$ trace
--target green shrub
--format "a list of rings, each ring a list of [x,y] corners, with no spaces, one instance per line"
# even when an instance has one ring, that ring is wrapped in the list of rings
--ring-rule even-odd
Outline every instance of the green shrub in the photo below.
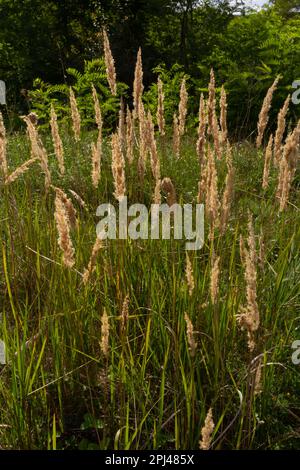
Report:
[[[40,123],[45,127],[48,126],[51,102],[53,103],[59,120],[67,125],[70,123],[69,88],[71,85],[75,93],[83,127],[92,128],[95,126],[93,101],[91,91],[91,86],[94,85],[98,93],[101,109],[106,130],[110,131],[115,124],[118,113],[121,97],[126,97],[127,85],[120,83],[117,84],[117,96],[113,96],[110,91],[106,77],[104,60],[103,58],[85,62],[83,73],[73,68],[66,69],[69,77],[68,83],[62,84],[51,85],[38,78],[34,82],[34,88],[30,93],[30,97],[32,106],[32,110],[38,114]]]

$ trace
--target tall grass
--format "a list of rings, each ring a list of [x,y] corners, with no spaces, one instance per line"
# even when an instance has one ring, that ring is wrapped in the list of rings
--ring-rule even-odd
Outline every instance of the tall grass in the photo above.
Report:
[[[137,134],[137,145],[130,132],[130,152],[125,150],[118,134],[102,139],[101,170],[97,166],[97,178],[93,180],[91,145],[100,135],[95,132],[60,132],[64,160],[56,160],[50,133],[42,136],[51,183],[46,192],[43,169],[34,162],[12,180],[9,175],[31,158],[32,150],[27,135],[13,135],[8,138],[0,184],[1,251],[0,306],[1,315],[0,336],[7,348],[7,364],[0,366],[0,442],[2,448],[27,449],[91,448],[108,449],[207,449],[299,448],[299,369],[291,362],[291,343],[297,338],[300,268],[299,177],[294,165],[288,202],[281,212],[276,194],[279,169],[268,161],[268,185],[262,188],[263,177],[266,173],[263,152],[249,143],[225,145],[220,139],[218,154],[215,147],[219,128],[215,109],[214,78],[212,73],[208,111],[209,134],[205,137],[205,125],[198,136],[184,133],[185,108],[188,100],[183,82],[181,93],[183,98],[175,152],[169,130],[162,132],[163,92],[160,84],[160,137],[145,133],[142,158],[138,144],[138,125],[128,119]],[[197,202],[199,182],[207,171],[203,183],[209,203],[204,248],[186,255],[184,240],[110,240],[96,243],[96,207],[103,202],[115,202],[126,192],[130,201],[150,204],[159,191],[163,200],[184,203]],[[143,129],[153,130],[141,108],[142,72],[140,51],[136,73],[134,120],[143,118]],[[259,313],[257,328],[249,329],[249,319],[255,307]],[[72,227],[66,204],[74,205],[77,221]],[[226,97],[223,91],[222,137],[225,131]],[[206,141],[199,154],[199,136]],[[141,158],[144,165],[142,179],[138,163]],[[205,116],[204,101],[201,97],[201,116]],[[75,95],[70,93],[75,110]]]

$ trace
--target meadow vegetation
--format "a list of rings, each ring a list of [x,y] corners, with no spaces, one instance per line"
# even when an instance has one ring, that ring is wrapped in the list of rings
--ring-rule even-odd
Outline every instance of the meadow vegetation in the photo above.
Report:
[[[222,83],[216,85],[213,69],[207,89],[200,95],[199,118],[189,120],[189,96],[184,75],[175,90],[179,104],[176,109],[165,102],[163,77],[159,77],[153,96],[143,99],[143,51],[138,52],[134,78],[132,108],[117,99],[119,87],[108,38],[104,31],[105,84],[90,86],[89,102],[93,105],[94,125],[85,126],[77,102],[81,98],[70,88],[68,118],[60,119],[56,101],[50,99],[46,106],[51,125],[33,113],[23,117],[26,133],[7,134],[0,114],[0,218],[1,222],[0,335],[6,346],[6,364],[0,365],[0,446],[4,449],[272,449],[299,448],[300,403],[299,398],[300,368],[292,363],[292,343],[299,338],[300,225],[299,174],[299,149],[300,121],[293,123],[286,120],[291,97],[284,97],[273,134],[269,133],[269,115],[279,80],[276,76],[263,102],[254,139],[235,143],[227,131],[227,95]],[[202,250],[186,252],[184,240],[99,240],[96,236],[96,209],[101,202],[117,203],[126,195],[130,204],[140,202],[149,206],[152,202],[205,203],[205,242]],[[113,106],[106,111],[112,120],[106,128],[101,98],[104,86]]]

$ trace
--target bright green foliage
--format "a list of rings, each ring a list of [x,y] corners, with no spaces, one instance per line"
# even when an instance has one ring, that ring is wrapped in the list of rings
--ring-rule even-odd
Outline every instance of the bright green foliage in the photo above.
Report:
[[[165,118],[167,125],[171,126],[173,122],[173,114],[178,113],[179,95],[181,84],[183,77],[188,78],[184,72],[183,67],[178,64],[174,64],[169,70],[165,65],[160,65],[153,69],[153,72],[159,76],[163,83],[164,103]],[[150,110],[153,115],[155,115],[157,108],[157,100],[158,96],[157,87],[157,83],[153,83],[150,87],[148,91],[144,93],[144,101],[146,105]]]
[[[300,75],[300,17],[296,16],[286,19],[273,10],[252,13],[247,15],[230,18],[217,13],[215,9],[199,10],[194,12],[193,21],[193,39],[190,45],[190,62],[186,71],[191,76],[192,112],[197,113],[196,104],[199,98],[200,91],[205,90],[209,79],[210,70],[213,66],[218,84],[224,84],[228,94],[229,108],[229,127],[236,137],[249,136],[256,128],[256,123],[262,101],[269,87],[277,75],[282,76],[276,96],[273,103],[270,121],[273,129],[276,123],[276,118],[280,105],[287,94],[293,92],[292,84]],[[176,31],[171,30],[176,27],[176,23],[172,24],[171,29],[164,29],[163,18],[160,26],[156,23],[154,27],[153,35],[155,47],[160,51],[160,56],[166,56],[165,69],[171,69],[172,60],[176,60],[176,51],[173,56],[169,48],[176,48],[176,42],[171,42],[167,35],[173,35],[176,39]],[[292,105],[289,117],[296,121],[300,116],[299,107]],[[162,28],[163,32],[160,41],[158,36]]]
[[[73,68],[68,68],[67,73],[70,78],[69,82],[74,90],[78,106],[81,116],[83,126],[90,127],[95,125],[95,116],[94,105],[91,93],[91,88],[93,84],[98,92],[101,109],[106,130],[110,130],[115,124],[115,117],[120,104],[120,96],[125,97],[127,88],[125,84],[118,82],[117,91],[117,96],[113,96],[110,91],[107,80],[104,61],[103,59],[96,59],[92,61],[86,61],[83,73]],[[44,125],[48,125],[51,103],[53,103],[57,114],[62,123],[69,122],[70,109],[69,100],[69,85],[65,84],[61,85],[52,85],[45,83],[40,79],[36,79],[34,83],[34,90],[30,92],[32,110],[38,114],[39,118]]]

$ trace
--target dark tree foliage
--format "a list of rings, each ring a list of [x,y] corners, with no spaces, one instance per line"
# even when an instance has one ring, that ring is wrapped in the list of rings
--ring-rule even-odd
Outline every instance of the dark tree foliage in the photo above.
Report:
[[[47,0],[0,0],[0,73],[7,81],[13,79],[13,89],[30,86],[32,79],[38,76],[49,81],[64,81],[66,67],[82,67],[85,59],[95,58],[101,51],[100,31],[104,25],[108,29],[121,80],[130,83],[132,76],[132,71],[139,45],[143,50],[143,59],[146,78],[150,79],[152,69],[157,63],[157,59],[168,60],[168,54],[160,53],[151,41],[152,29],[157,24],[165,30],[172,29],[172,23],[178,24],[179,28],[172,40],[174,47],[172,61],[183,63],[187,70],[194,59],[192,54],[194,30],[197,25],[194,18],[194,10],[200,7],[206,12],[207,23],[211,22],[215,31],[229,14],[228,1],[219,2],[192,0],[65,0],[61,1]],[[161,29],[156,33],[165,34]]]
[[[262,12],[251,11],[244,0],[141,0],[0,0],[0,79],[6,81],[9,107],[20,113],[28,109],[27,89],[31,89],[35,78],[39,77],[45,82],[53,84],[70,83],[70,77],[66,72],[69,67],[84,71],[85,61],[99,58],[102,54],[101,31],[103,27],[107,29],[116,63],[118,80],[131,87],[138,48],[142,47],[145,89],[158,77],[152,70],[159,65],[169,69],[177,63],[189,78],[190,106],[192,111],[196,112],[200,91],[205,91],[209,77],[210,68],[214,67],[218,83],[225,85],[230,94],[230,104],[229,119],[232,127],[244,133],[254,130],[261,100],[277,74],[283,74],[274,113],[278,110],[282,100],[292,89],[292,83],[300,77],[300,37],[299,0],[270,0],[269,10]],[[291,110],[295,118],[299,113],[295,107]]]
[[[66,66],[80,67],[84,56],[88,55],[89,48],[94,40],[95,29],[92,14],[93,2],[89,0],[70,0],[60,1],[38,0],[0,0],[0,75],[7,83],[7,87],[10,99],[18,102],[20,90],[31,87],[33,78],[38,76],[49,81],[64,81]]]

